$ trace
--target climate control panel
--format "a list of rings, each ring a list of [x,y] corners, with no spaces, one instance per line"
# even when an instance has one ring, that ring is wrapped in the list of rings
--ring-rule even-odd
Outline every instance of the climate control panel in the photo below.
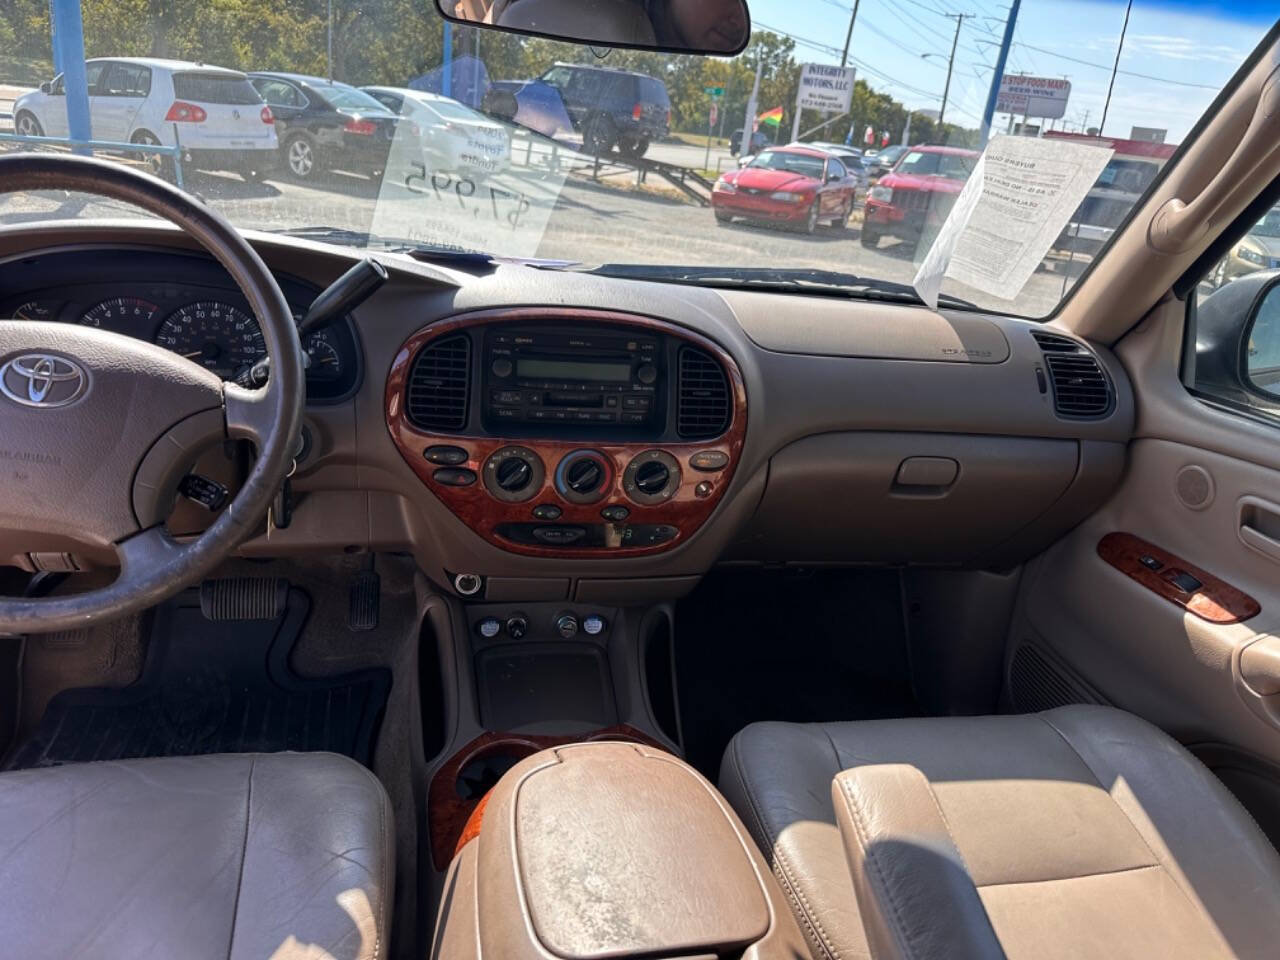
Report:
[[[524,309],[462,316],[430,326],[409,339],[398,354],[387,384],[387,424],[403,457],[433,493],[482,538],[509,551],[540,556],[577,557],[629,556],[670,549],[690,537],[710,516],[733,477],[745,435],[746,403],[741,375],[732,359],[710,341],[658,321],[598,311],[571,311],[577,324],[595,321],[601,328],[573,340],[600,350],[618,343],[629,354],[636,393],[651,386],[657,391],[649,409],[662,414],[642,440],[619,427],[614,436],[602,427],[513,424],[510,434],[495,419],[491,400],[494,361],[503,359],[505,346],[485,325],[498,322],[500,330],[535,330],[543,312]],[[448,384],[453,396],[463,389],[485,400],[469,415],[464,405],[453,429],[426,429],[410,411],[433,410],[441,398],[422,394],[420,386],[446,366],[451,372],[463,368],[456,384]],[[530,372],[563,374],[547,343],[560,350],[559,341],[535,340],[546,356],[513,351]],[[726,411],[707,428],[706,411],[718,409],[716,370],[721,376]],[[564,311],[547,318],[560,336],[566,328]],[[591,375],[603,378],[609,371],[601,367]],[[435,342],[448,346],[433,356]]]

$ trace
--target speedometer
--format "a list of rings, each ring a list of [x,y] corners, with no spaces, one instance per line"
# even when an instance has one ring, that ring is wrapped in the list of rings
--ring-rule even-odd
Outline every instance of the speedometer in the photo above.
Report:
[[[196,362],[226,380],[234,379],[240,372],[267,355],[265,344],[258,322],[245,311],[219,301],[200,301],[182,307],[169,316],[161,325],[155,337],[155,343]]]

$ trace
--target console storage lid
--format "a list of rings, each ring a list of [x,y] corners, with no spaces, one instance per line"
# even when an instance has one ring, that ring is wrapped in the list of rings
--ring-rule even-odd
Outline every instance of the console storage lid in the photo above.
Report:
[[[636,957],[805,956],[805,944],[770,872],[740,821],[712,785],[679,759],[654,748],[623,743],[584,743],[543,751],[513,767],[486,798],[479,836],[464,847],[452,866],[441,911],[436,955],[450,959],[556,957],[572,960]]]

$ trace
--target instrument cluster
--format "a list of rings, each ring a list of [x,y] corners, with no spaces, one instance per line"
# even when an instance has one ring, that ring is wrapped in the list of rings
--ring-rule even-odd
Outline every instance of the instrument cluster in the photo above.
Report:
[[[32,264],[33,280],[50,270],[51,264],[38,262],[73,257],[60,272],[56,286],[30,287],[14,296],[6,293],[0,301],[0,319],[76,323],[146,340],[201,364],[224,380],[248,383],[249,370],[267,354],[262,331],[243,297],[222,272],[221,283],[211,282],[222,268],[195,258],[161,254],[132,254],[130,266],[121,263],[106,271],[100,269],[103,259],[116,259],[113,253],[89,259],[86,270],[82,254],[52,254]],[[308,336],[304,342],[308,402],[331,402],[348,397],[359,386],[360,356],[350,318]],[[291,280],[279,279],[296,320],[300,319],[317,292]],[[95,279],[111,275],[111,283]],[[161,261],[146,269],[149,260]]]

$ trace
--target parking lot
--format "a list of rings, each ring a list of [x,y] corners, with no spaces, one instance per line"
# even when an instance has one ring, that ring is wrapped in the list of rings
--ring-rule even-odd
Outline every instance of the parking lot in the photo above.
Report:
[[[887,238],[876,251],[862,247],[856,218],[846,230],[821,227],[811,236],[739,223],[718,225],[711,211],[670,190],[651,174],[642,187],[634,170],[592,180],[587,158],[566,154],[558,175],[541,175],[536,150],[525,168],[526,159],[518,148],[512,153],[517,163],[507,174],[494,177],[485,187],[522,194],[546,216],[545,228],[532,253],[539,257],[572,261],[732,266],[744,264],[823,269],[909,283],[917,270],[910,248]],[[378,228],[375,210],[392,202],[404,205],[400,218],[416,216],[415,200],[359,175],[335,170],[317,183],[300,184],[281,175],[259,183],[248,182],[235,174],[187,172],[184,185],[243,228],[274,230],[310,225],[367,232]],[[1036,273],[1014,305],[954,284],[947,291],[989,308],[1036,316],[1051,312],[1063,293],[1061,262]],[[80,198],[0,197],[0,223],[47,217],[120,216],[120,209]],[[474,209],[449,205],[435,209],[434,237],[450,217],[479,216]],[[668,163],[700,148],[663,144],[653,154]],[[448,244],[449,236],[438,236],[437,241]]]

